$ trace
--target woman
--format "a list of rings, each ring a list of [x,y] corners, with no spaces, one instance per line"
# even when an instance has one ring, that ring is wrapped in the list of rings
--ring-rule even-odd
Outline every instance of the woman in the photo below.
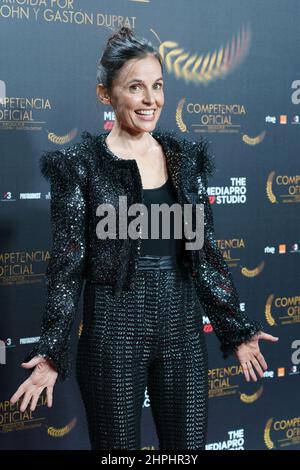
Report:
[[[212,173],[213,166],[204,141],[190,142],[166,131],[154,131],[164,103],[162,63],[159,53],[147,40],[137,38],[130,29],[123,27],[109,39],[99,64],[97,94],[100,101],[113,107],[116,118],[112,132],[93,136],[85,131],[82,142],[62,151],[46,152],[41,159],[41,172],[51,183],[51,209],[53,233],[53,247],[46,274],[47,284],[47,299],[40,340],[21,366],[34,371],[10,399],[13,404],[24,394],[20,410],[34,409],[41,393],[46,387],[48,406],[52,406],[53,388],[58,376],[63,380],[70,374],[69,351],[71,330],[84,279],[84,301],[83,328],[78,347],[77,364],[77,377],[85,407],[92,449],[140,449],[140,420],[145,389],[147,385],[158,436],[160,449],[204,449],[207,425],[208,394],[206,345],[201,325],[201,303],[220,341],[224,357],[233,352],[241,363],[246,380],[257,380],[255,370],[261,378],[267,365],[259,349],[259,340],[275,341],[279,339],[263,332],[258,323],[249,319],[240,309],[238,296],[229,271],[215,240],[212,213],[206,190],[208,175]],[[147,211],[155,203],[190,205],[194,213],[201,203],[204,207],[204,244],[202,249],[186,249],[187,235],[175,238],[175,230],[187,223],[186,218],[172,218],[169,239],[143,237]],[[121,237],[120,225],[112,235],[114,225],[106,224],[112,231],[107,238],[100,217],[113,206],[120,222],[129,207],[142,202],[145,211],[141,211],[143,231],[138,222],[136,235]],[[126,196],[127,202],[122,206],[119,196]],[[150,214],[149,225],[156,225]]]

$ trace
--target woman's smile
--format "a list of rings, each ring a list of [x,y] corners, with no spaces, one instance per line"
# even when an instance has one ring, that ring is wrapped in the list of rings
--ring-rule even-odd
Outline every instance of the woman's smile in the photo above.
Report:
[[[135,111],[139,118],[140,119],[147,121],[153,121],[155,118],[155,110],[153,109],[149,109],[151,110],[139,110]]]

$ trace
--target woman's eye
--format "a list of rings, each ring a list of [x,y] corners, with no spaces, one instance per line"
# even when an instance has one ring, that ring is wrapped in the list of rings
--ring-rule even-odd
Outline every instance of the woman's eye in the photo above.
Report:
[[[139,89],[142,86],[138,84],[134,84],[136,85],[132,85],[130,88],[133,90]],[[162,88],[163,86],[163,84],[161,83],[157,83],[153,86],[157,87],[158,84],[158,89]]]
[[[137,87],[140,87],[140,85],[132,85],[130,88],[135,90]]]

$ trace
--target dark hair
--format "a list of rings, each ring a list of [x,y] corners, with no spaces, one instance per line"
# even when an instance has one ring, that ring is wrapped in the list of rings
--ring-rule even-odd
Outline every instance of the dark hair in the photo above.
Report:
[[[97,84],[102,83],[110,93],[112,87],[113,81],[117,76],[118,72],[127,61],[134,58],[144,59],[149,55],[155,56],[159,62],[163,72],[163,67],[162,58],[158,50],[151,42],[144,38],[137,37],[129,27],[123,26],[118,30],[116,31],[108,38],[105,49],[97,65]]]

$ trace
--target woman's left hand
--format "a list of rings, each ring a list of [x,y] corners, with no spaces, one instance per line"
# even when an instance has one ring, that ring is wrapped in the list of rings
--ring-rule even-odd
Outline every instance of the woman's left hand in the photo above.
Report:
[[[256,382],[257,378],[253,368],[255,368],[260,377],[263,377],[265,369],[267,371],[267,364],[261,352],[258,344],[259,340],[264,340],[274,342],[278,341],[279,338],[266,333],[262,331],[258,331],[249,341],[243,343],[238,346],[235,352],[236,357],[240,361],[246,381],[249,382],[251,379]]]

